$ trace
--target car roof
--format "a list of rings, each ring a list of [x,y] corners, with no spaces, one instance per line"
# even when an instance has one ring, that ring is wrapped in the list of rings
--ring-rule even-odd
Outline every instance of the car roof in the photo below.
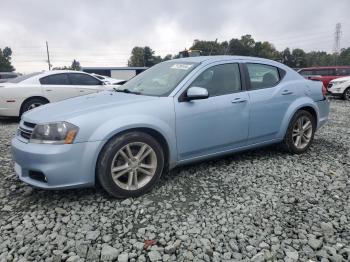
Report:
[[[308,70],[323,69],[330,69],[345,68],[350,68],[350,66],[321,66],[317,67],[312,67],[302,68],[299,70]]]
[[[167,62],[189,62],[207,64],[224,61],[227,60],[232,61],[236,60],[238,62],[243,61],[241,62],[262,63],[267,64],[281,68],[288,71],[292,69],[285,65],[276,61],[268,59],[249,56],[238,56],[222,55],[219,55],[215,56],[203,56],[191,57],[175,59],[166,61]]]
[[[54,74],[65,73],[80,73],[87,74],[87,73],[82,71],[68,70],[52,70],[48,71],[43,71],[40,76],[41,76],[41,77],[45,75],[45,76]]]
[[[176,59],[170,60],[168,61],[180,61],[195,62],[199,63],[204,62],[213,62],[225,60],[239,60],[252,61],[256,61],[258,60],[264,62],[268,61],[271,62],[274,60],[272,60],[262,58],[247,56],[238,56],[222,55],[219,55],[215,56],[205,56],[189,57]]]

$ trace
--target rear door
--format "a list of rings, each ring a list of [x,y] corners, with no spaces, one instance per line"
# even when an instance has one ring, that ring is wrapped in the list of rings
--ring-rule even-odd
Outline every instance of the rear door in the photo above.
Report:
[[[70,81],[70,83],[75,87],[77,91],[77,95],[84,95],[92,93],[100,92],[105,90],[105,86],[104,86],[102,81],[101,81],[96,78],[86,74],[80,73],[70,73],[68,74]]]
[[[59,74],[55,74],[44,77],[39,80],[41,84],[42,88],[42,92],[43,92],[45,96],[50,102],[54,102],[58,101],[77,96],[77,91],[74,86],[70,85],[70,82],[67,73],[57,73]]]
[[[248,93],[251,103],[250,110],[249,133],[248,144],[252,144],[269,141],[277,138],[277,134],[280,130],[282,121],[290,104],[296,99],[296,94],[286,82],[285,84],[282,80],[285,73],[283,70],[271,65],[258,63],[245,63],[249,89]]]

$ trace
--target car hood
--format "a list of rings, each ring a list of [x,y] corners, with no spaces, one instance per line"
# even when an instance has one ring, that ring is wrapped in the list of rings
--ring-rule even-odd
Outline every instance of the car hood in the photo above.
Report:
[[[345,76],[347,77],[342,77],[334,79],[331,81],[330,82],[334,83],[335,82],[346,81],[350,81],[350,76]]]
[[[44,123],[56,121],[64,121],[86,114],[107,110],[111,110],[117,107],[122,108],[124,112],[128,110],[127,108],[133,107],[136,102],[138,104],[159,99],[158,97],[130,94],[129,94],[106,91],[98,93],[69,99],[54,103],[51,103],[37,108],[27,112],[22,116],[25,121],[36,123]]]

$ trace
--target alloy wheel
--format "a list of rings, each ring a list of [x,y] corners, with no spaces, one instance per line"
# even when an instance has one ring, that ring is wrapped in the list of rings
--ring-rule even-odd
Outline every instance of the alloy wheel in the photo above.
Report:
[[[313,131],[313,127],[311,121],[308,117],[304,116],[301,116],[295,123],[293,129],[292,136],[293,142],[296,148],[300,149],[304,149],[310,142],[312,137]]]
[[[344,95],[345,99],[346,100],[350,101],[350,88],[349,88],[345,91]]]
[[[139,142],[132,142],[122,147],[115,155],[112,161],[111,168],[111,172],[113,180],[119,187],[125,190],[136,190],[148,184],[156,172],[157,166],[157,157],[155,152],[152,147],[145,143]]]

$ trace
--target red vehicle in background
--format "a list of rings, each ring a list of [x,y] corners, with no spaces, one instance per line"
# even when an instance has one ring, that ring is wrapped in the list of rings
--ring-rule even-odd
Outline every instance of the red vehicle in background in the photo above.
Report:
[[[315,67],[303,68],[297,71],[299,73],[306,78],[311,80],[322,81],[324,86],[327,87],[330,81],[337,78],[346,76],[350,76],[350,66],[329,66],[325,67]]]

